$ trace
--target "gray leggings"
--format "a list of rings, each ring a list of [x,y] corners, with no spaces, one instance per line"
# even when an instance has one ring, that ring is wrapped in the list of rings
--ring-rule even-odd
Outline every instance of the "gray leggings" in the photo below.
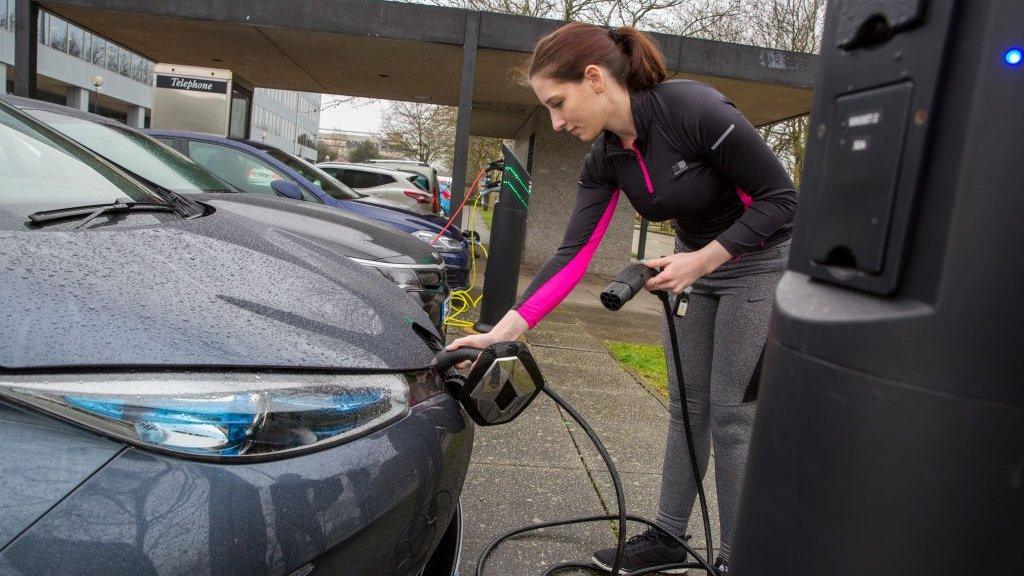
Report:
[[[674,318],[696,454],[701,475],[706,473],[712,441],[715,449],[715,474],[721,533],[721,557],[728,559],[756,404],[752,379],[765,343],[775,287],[780,279],[789,255],[789,241],[783,244],[730,261],[694,284],[685,316]],[[662,334],[669,372],[670,416],[657,523],[662,528],[679,536],[685,535],[696,492],[680,407],[678,384],[667,327],[663,321]],[[682,249],[677,240],[677,252]]]

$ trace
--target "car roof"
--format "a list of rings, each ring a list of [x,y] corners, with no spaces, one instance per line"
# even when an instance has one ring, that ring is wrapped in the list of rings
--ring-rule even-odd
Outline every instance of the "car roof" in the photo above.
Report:
[[[103,124],[116,126],[124,128],[133,128],[126,124],[117,120],[75,108],[47,101],[11,95],[2,95],[0,99],[17,108],[22,109],[32,109],[49,111],[65,115],[84,119]]]
[[[399,177],[406,179],[410,176],[416,175],[415,173],[378,166],[359,163],[331,162],[322,162],[316,164],[317,166],[340,167],[353,170],[383,174]]]

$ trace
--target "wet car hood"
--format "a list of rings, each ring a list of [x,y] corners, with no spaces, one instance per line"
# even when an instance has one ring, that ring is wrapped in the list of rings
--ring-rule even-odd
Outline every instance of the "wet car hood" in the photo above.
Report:
[[[353,213],[358,214],[399,227],[410,232],[417,230],[428,230],[435,233],[442,230],[447,220],[435,215],[428,216],[397,208],[393,208],[371,203],[367,203],[361,200],[344,200],[344,207]],[[445,231],[445,235],[461,241],[461,230],[454,226],[449,226]]]
[[[57,226],[34,230],[0,230],[0,269],[7,312],[0,321],[0,366],[11,369],[51,367],[245,367],[321,369],[403,370],[427,367],[434,352],[421,333],[436,334],[423,310],[398,287],[373,270],[350,261],[329,240],[264,223],[225,209],[186,221],[174,215],[141,213],[124,217],[122,223],[74,232]]]
[[[201,195],[189,194],[190,198],[211,205],[220,212],[230,212],[267,226],[288,230],[313,238],[334,248],[341,254],[352,257],[384,262],[408,264],[443,264],[441,257],[424,242],[406,233],[376,222],[363,219],[351,214],[326,206],[270,196],[236,193],[210,193]]]

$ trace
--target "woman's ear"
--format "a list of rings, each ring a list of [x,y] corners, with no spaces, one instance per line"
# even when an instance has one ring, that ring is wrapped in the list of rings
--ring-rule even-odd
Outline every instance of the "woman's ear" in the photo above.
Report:
[[[595,93],[600,94],[604,92],[606,87],[605,72],[599,65],[590,64],[584,70],[583,77],[585,82],[593,89]]]

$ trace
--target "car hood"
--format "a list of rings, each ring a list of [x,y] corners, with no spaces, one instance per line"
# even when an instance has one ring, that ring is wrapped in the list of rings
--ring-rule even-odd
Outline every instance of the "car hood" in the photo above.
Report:
[[[188,195],[193,199],[209,204],[221,212],[229,212],[256,222],[261,225],[289,231],[313,238],[346,256],[376,261],[406,264],[443,264],[441,257],[424,242],[390,226],[366,219],[322,205],[271,196],[235,193],[210,193],[201,195]]]
[[[344,201],[344,207],[352,212],[390,224],[410,233],[419,230],[427,230],[436,233],[442,229],[447,221],[439,216],[432,215],[428,216],[420,214],[401,208],[396,208],[365,202],[366,199]],[[445,231],[445,235],[457,239],[461,239],[461,230],[454,226],[449,226]]]
[[[119,224],[86,231],[42,230],[0,231],[0,268],[3,272],[5,313],[0,321],[0,366],[12,369],[55,367],[253,367],[290,369],[369,370],[406,370],[426,367],[435,353],[428,341],[437,335],[423,310],[398,287],[373,270],[353,262],[320,238],[265,224],[223,209],[201,218],[131,226]],[[123,219],[138,224],[143,214]]]

